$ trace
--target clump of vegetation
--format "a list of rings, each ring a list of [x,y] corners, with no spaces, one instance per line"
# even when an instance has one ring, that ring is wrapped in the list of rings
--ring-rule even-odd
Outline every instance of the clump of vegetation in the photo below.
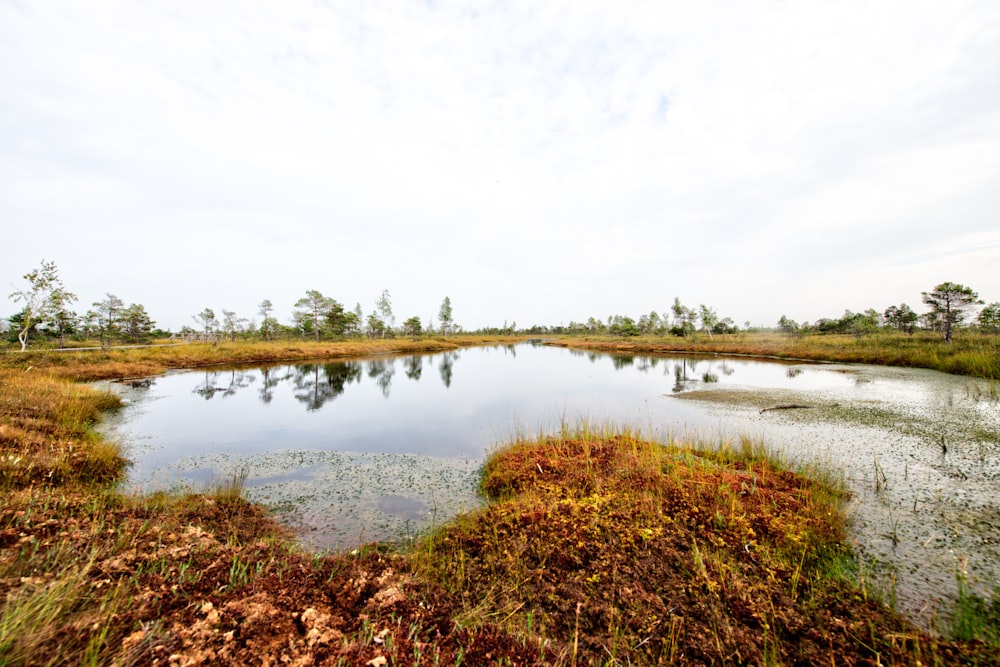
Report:
[[[675,443],[661,446],[630,433],[594,434],[583,431],[572,436],[519,441],[494,455],[487,464],[482,485],[493,504],[444,528],[427,540],[420,554],[424,575],[435,578],[463,601],[457,621],[466,627],[500,624],[561,664],[740,664],[904,662],[942,658],[951,650],[906,624],[848,576],[850,555],[844,544],[841,485],[828,477],[812,478],[792,473],[750,440],[717,448]]]
[[[124,469],[126,461],[117,447],[97,437],[88,429],[98,421],[101,412],[119,406],[119,400],[115,395],[59,380],[44,372],[0,368],[0,491],[35,486],[55,487],[71,482],[106,484],[116,480]]]

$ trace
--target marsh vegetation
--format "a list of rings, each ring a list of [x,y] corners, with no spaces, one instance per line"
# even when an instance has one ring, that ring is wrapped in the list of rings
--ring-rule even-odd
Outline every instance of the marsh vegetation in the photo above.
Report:
[[[996,664],[997,605],[972,580],[966,581],[956,612],[931,633],[892,611],[892,587],[851,546],[852,479],[823,462],[810,464],[795,455],[777,456],[754,440],[717,434],[702,440],[624,428],[575,428],[571,419],[542,435],[508,435],[489,457],[480,487],[489,501],[398,546],[366,545],[335,554],[315,554],[295,546],[286,530],[245,499],[255,486],[251,471],[237,469],[189,492],[124,492],[108,485],[125,473],[123,451],[91,429],[102,411],[117,403],[118,397],[56,376],[86,377],[85,366],[36,358],[39,364],[4,368],[0,384],[5,500],[0,514],[0,579],[6,599],[0,631],[0,655],[7,664],[72,663],[167,664],[170,656],[218,663],[259,664],[266,657],[330,664],[361,664],[384,657],[386,664],[589,664],[830,662]],[[593,361],[659,380],[663,403],[694,405],[703,401],[676,401],[674,362],[597,356]],[[734,390],[721,360],[706,360],[689,375],[684,390]],[[880,460],[865,482],[884,489],[900,483]],[[763,418],[798,419],[803,410],[760,412],[756,405],[746,411]],[[962,385],[971,401],[990,401],[988,384]],[[779,368],[791,383],[812,377],[806,365]],[[88,365],[95,377],[108,377],[114,359]],[[442,375],[427,364],[423,376],[444,387]],[[462,382],[462,366],[451,365],[451,382]],[[866,391],[880,384],[843,378]],[[401,371],[391,391],[406,387]],[[710,371],[720,382],[703,382]]]

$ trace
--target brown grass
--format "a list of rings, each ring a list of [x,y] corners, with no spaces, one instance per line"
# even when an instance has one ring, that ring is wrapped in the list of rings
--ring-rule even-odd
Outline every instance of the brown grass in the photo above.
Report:
[[[171,369],[180,369],[219,365],[243,365],[359,357],[386,354],[398,354],[439,351],[498,342],[514,343],[523,339],[513,337],[450,336],[412,339],[385,339],[318,342],[308,341],[230,342],[157,345],[140,348],[113,348],[109,351],[91,350],[70,351],[28,350],[24,352],[9,350],[0,353],[0,367],[43,369],[60,377],[76,380],[120,379],[150,376]]]
[[[106,484],[118,479],[126,462],[118,448],[90,432],[89,427],[96,423],[102,412],[119,405],[119,400],[113,394],[66,382],[40,371],[0,368],[0,489],[22,488],[29,486],[58,486],[72,482]]]

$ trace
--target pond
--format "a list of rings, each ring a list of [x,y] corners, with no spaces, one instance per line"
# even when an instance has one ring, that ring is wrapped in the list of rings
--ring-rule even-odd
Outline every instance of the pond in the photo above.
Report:
[[[857,365],[790,363],[741,358],[602,354],[535,344],[479,347],[441,353],[293,365],[172,373],[120,388],[129,404],[109,424],[126,444],[133,463],[127,485],[145,491],[167,488],[202,488],[245,473],[247,498],[271,507],[283,521],[296,528],[303,544],[316,550],[346,548],[371,540],[403,540],[478,505],[478,472],[490,449],[516,435],[558,431],[562,423],[626,424],[662,437],[687,435],[715,442],[744,435],[759,439],[797,463],[817,463],[842,473],[850,489],[851,536],[864,564],[889,585],[900,609],[926,622],[956,590],[956,574],[963,571],[975,590],[988,593],[1000,580],[1000,404],[974,380],[931,371]]]

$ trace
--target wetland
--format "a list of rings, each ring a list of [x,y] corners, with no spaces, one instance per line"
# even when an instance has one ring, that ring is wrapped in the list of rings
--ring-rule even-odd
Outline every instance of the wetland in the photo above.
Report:
[[[870,578],[881,583],[886,598],[922,625],[931,626],[941,606],[954,599],[960,577],[979,594],[990,595],[1000,578],[1000,405],[980,381],[927,370],[847,364],[796,363],[716,356],[616,354],[523,344],[313,363],[178,372],[117,386],[128,405],[104,426],[123,442],[133,463],[124,486],[134,490],[195,489],[231,477],[245,478],[246,498],[272,508],[307,547],[318,551],[351,548],[372,540],[403,541],[483,503],[477,492],[481,466],[495,445],[517,435],[557,433],[567,424],[630,425],[660,439],[689,438],[715,445],[749,436],[800,467],[820,467],[842,477],[848,490],[848,536]]]

